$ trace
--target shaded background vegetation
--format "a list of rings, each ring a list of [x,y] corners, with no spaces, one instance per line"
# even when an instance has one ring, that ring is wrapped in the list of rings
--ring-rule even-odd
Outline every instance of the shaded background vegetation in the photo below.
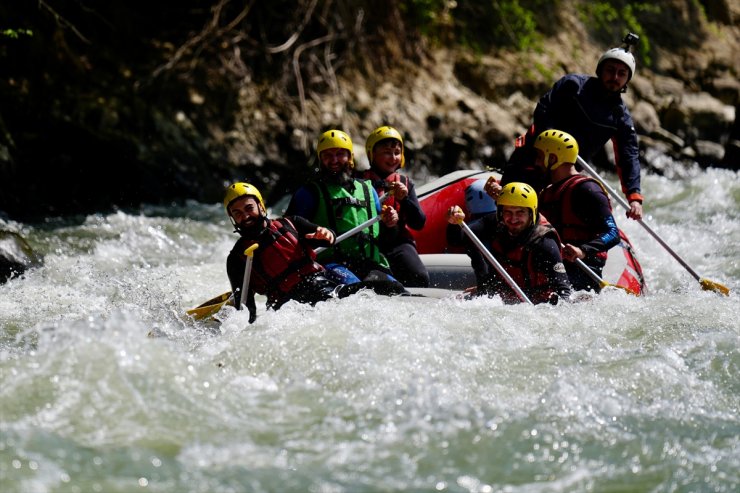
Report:
[[[711,2],[688,1],[689,12],[668,24],[652,2],[527,0],[453,2],[441,0],[378,1],[284,0],[141,1],[43,0],[0,3],[0,107],[0,214],[24,220],[134,206],[141,203],[169,203],[189,199],[218,202],[225,183],[235,178],[252,180],[269,190],[286,191],[303,177],[294,171],[312,159],[313,138],[328,124],[341,125],[343,121],[318,122],[307,108],[320,106],[325,95],[339,93],[339,80],[351,74],[371,86],[384,82],[392,71],[400,82],[433,63],[432,53],[437,49],[460,50],[472,55],[539,52],[576,17],[588,26],[588,37],[595,45],[612,46],[628,29],[642,36],[639,56],[645,64],[659,65],[657,46],[698,46],[708,34],[706,19],[712,16]],[[423,160],[433,173],[448,166],[443,155]],[[532,98],[553,80],[546,80],[522,89]],[[254,134],[245,134],[242,128],[263,120],[279,122],[258,127]],[[554,79],[556,66],[538,68]],[[346,111],[353,112],[353,101],[346,101]],[[696,74],[668,74],[690,78]]]

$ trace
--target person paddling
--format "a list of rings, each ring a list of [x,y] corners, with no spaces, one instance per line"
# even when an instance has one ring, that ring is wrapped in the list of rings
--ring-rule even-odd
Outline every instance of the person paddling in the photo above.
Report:
[[[546,130],[539,135],[533,145],[536,152],[536,162],[550,183],[539,195],[540,211],[555,228],[564,244],[563,257],[566,261],[565,266],[574,289],[600,291],[601,285],[574,263],[579,258],[595,273],[600,277],[606,261],[608,250],[620,243],[619,231],[612,213],[611,205],[605,191],[597,181],[578,172],[575,164],[579,151],[578,143],[570,134],[557,130]]]
[[[382,126],[373,131],[366,140],[366,151],[371,168],[358,174],[359,178],[370,181],[378,194],[385,193],[389,194],[389,199],[385,201],[385,205],[394,208],[398,215],[398,223],[393,227],[380,228],[379,241],[380,250],[387,258],[394,277],[407,287],[429,287],[429,275],[416,250],[416,243],[409,229],[420,231],[425,225],[426,217],[417,198],[413,181],[406,175],[402,175],[397,171],[405,166],[404,145],[402,136],[394,127]]]
[[[546,302],[556,304],[559,299],[570,299],[571,287],[560,252],[560,241],[554,229],[544,221],[538,211],[538,200],[535,190],[525,183],[511,182],[504,186],[497,198],[497,210],[470,224],[470,229],[492,253],[495,258],[531,301],[536,304]],[[466,216],[460,206],[453,206],[448,211],[447,240],[452,245],[464,245],[476,275],[478,295],[500,295],[505,303],[518,303],[520,299],[502,277],[490,268],[482,253],[468,238],[464,238],[458,225]]]
[[[250,324],[256,319],[255,292],[267,296],[267,308],[277,309],[290,299],[311,304],[331,298],[339,284],[327,278],[324,267],[316,262],[314,248],[334,244],[335,235],[330,229],[316,225],[299,216],[268,219],[262,195],[257,188],[247,183],[239,182],[231,185],[225,190],[224,205],[229,219],[240,236],[227,258],[227,272],[237,307],[241,302],[241,289],[245,271],[246,259],[245,250],[253,244],[258,244],[253,260],[246,305],[250,313]]]
[[[379,197],[368,181],[353,179],[354,158],[352,141],[345,132],[336,129],[323,132],[318,138],[316,152],[321,164],[317,178],[296,191],[287,207],[286,214],[304,217],[320,225],[331,229],[339,235],[381,214],[380,225],[375,223],[365,231],[359,233],[333,247],[321,252],[317,260],[333,270],[337,266],[344,266],[363,280],[394,280],[388,261],[379,248],[378,240],[380,228],[385,227],[392,228],[398,223],[398,214],[393,207],[381,207]]]
[[[535,154],[533,147],[534,141],[541,132],[548,129],[558,129],[572,135],[580,145],[581,156],[588,161],[611,139],[614,145],[617,170],[622,186],[622,190],[629,204],[627,216],[633,219],[643,219],[643,198],[640,188],[640,165],[638,157],[638,140],[632,117],[621,95],[626,91],[629,81],[635,76],[636,61],[629,46],[637,42],[638,37],[630,33],[624,39],[624,47],[610,49],[603,53],[596,64],[596,77],[582,74],[568,74],[557,81],[548,92],[541,97],[534,111],[533,122],[528,132],[517,139],[515,150],[512,154],[502,176],[502,185],[515,180],[529,183],[540,191],[546,184],[534,162]]]

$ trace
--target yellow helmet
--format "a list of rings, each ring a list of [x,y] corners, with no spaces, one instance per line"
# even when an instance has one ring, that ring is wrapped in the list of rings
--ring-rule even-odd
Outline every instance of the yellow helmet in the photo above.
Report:
[[[575,163],[579,152],[579,147],[574,137],[569,134],[559,130],[551,129],[543,132],[535,139],[534,147],[542,151],[545,154],[544,167],[553,171],[565,163]],[[549,161],[550,155],[554,155],[558,158],[555,163],[550,166]]]
[[[354,157],[352,141],[348,134],[340,130],[334,129],[325,132],[318,137],[316,152],[320,160],[321,151],[332,148],[340,148],[348,150],[350,153],[350,158],[349,163],[350,167],[354,167]]]
[[[228,208],[231,203],[242,196],[254,196],[265,211],[266,209],[262,196],[258,189],[254,186],[248,183],[242,182],[238,182],[227,187],[224,198],[223,203],[227,213],[230,216]]]
[[[532,214],[533,223],[537,221],[537,216],[538,202],[537,195],[532,187],[525,183],[517,182],[510,182],[503,187],[496,201],[498,211],[500,215],[502,211],[501,206],[510,206],[528,208]]]
[[[405,165],[404,146],[403,139],[399,131],[392,127],[388,126],[381,126],[373,131],[368,137],[366,143],[365,148],[368,159],[371,164],[373,161],[373,152],[375,145],[381,141],[388,139],[393,139],[397,140],[401,143],[402,149],[401,165],[402,169]]]

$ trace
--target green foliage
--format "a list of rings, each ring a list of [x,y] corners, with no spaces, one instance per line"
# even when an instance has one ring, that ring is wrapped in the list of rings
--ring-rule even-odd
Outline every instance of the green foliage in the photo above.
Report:
[[[635,50],[646,65],[651,65],[650,48],[650,40],[642,21],[648,16],[655,15],[660,11],[660,7],[654,2],[645,2],[620,0],[592,1],[588,0],[579,4],[578,13],[582,22],[589,26],[591,30],[601,34],[607,39],[612,39],[611,45],[616,46],[616,40],[620,40],[628,31],[637,34],[640,38]]]
[[[470,48],[477,52],[483,52],[498,48],[509,48],[524,51],[540,48],[544,37],[559,30],[559,15],[574,6],[581,22],[585,25],[596,39],[608,46],[617,46],[626,32],[633,32],[641,38],[635,50],[643,63],[650,66],[651,58],[650,22],[655,22],[656,14],[660,13],[660,6],[655,1],[613,0],[581,0],[567,4],[561,0],[408,0],[400,3],[400,9],[408,26],[412,26],[432,40],[444,44],[455,44]],[[701,0],[691,0],[697,5],[697,9],[701,8]]]
[[[29,29],[5,29],[0,32],[1,35],[12,39],[18,39],[22,35],[29,36],[33,36],[33,31]]]
[[[542,12],[558,2],[542,0],[498,0],[476,1],[432,0],[410,0],[402,3],[401,8],[409,25],[413,25],[423,34],[438,42],[450,42],[471,48],[479,52],[498,47],[507,47],[523,50],[537,47],[541,41],[538,22],[550,22]]]
[[[438,41],[445,39],[453,24],[453,19],[450,12],[456,7],[456,2],[448,0],[408,0],[410,1],[400,3],[399,7],[404,16],[404,20],[411,26],[415,26],[421,33],[433,40]]]

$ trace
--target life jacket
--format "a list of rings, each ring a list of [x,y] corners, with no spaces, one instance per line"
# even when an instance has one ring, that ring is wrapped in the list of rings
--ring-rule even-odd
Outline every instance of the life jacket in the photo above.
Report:
[[[591,240],[601,232],[595,230],[584,222],[575,212],[572,202],[573,189],[580,184],[587,181],[599,182],[589,177],[578,174],[570,177],[555,185],[548,186],[540,193],[539,200],[540,213],[545,216],[558,232],[563,242],[578,246]],[[607,251],[603,251],[593,255],[605,263],[607,256]]]
[[[354,180],[352,190],[348,191],[343,185],[321,182],[313,182],[318,187],[320,196],[314,222],[318,224],[332,229],[338,236],[363,223],[377,216],[375,204],[368,182],[361,180]],[[385,268],[389,268],[388,261],[378,248],[377,241],[380,229],[377,222],[370,227],[370,234],[364,230],[325,250],[318,257],[319,262],[326,263],[331,260],[337,260],[341,262],[342,258],[365,260],[371,260]]]
[[[243,243],[245,249],[255,243],[259,244],[259,248],[255,251],[250,280],[250,287],[256,292],[267,296],[269,304],[285,299],[289,294],[304,277],[314,273],[324,271],[323,267],[315,261],[316,255],[312,249],[303,246],[299,240],[299,234],[289,219],[285,218],[271,220],[267,220],[267,225],[255,240],[244,239]]]
[[[527,295],[534,304],[546,302],[555,291],[551,287],[549,275],[536,268],[534,261],[533,249],[547,237],[552,238],[559,246],[560,240],[555,229],[545,221],[540,220],[534,228],[526,241],[512,248],[504,244],[501,239],[501,235],[497,235],[491,244],[491,250],[506,271],[516,283]],[[519,299],[515,297],[511,299]]]
[[[386,191],[386,183],[400,182],[408,189],[410,186],[408,176],[393,172],[383,179],[372,169],[368,169],[363,172],[361,176],[364,180],[369,180],[379,196]],[[396,200],[394,196],[391,195],[385,199],[384,204],[385,205],[392,207],[398,212],[400,212],[401,206],[400,201]]]
[[[371,168],[363,172],[361,176],[364,179],[369,181],[380,197],[385,191],[387,183],[400,182],[408,189],[410,188],[410,181],[408,176],[393,172],[383,179]],[[407,240],[413,242],[413,236],[403,221],[401,214],[401,202],[391,195],[384,198],[384,205],[394,208],[398,212],[400,222],[399,226],[404,225],[398,230],[398,234]]]

